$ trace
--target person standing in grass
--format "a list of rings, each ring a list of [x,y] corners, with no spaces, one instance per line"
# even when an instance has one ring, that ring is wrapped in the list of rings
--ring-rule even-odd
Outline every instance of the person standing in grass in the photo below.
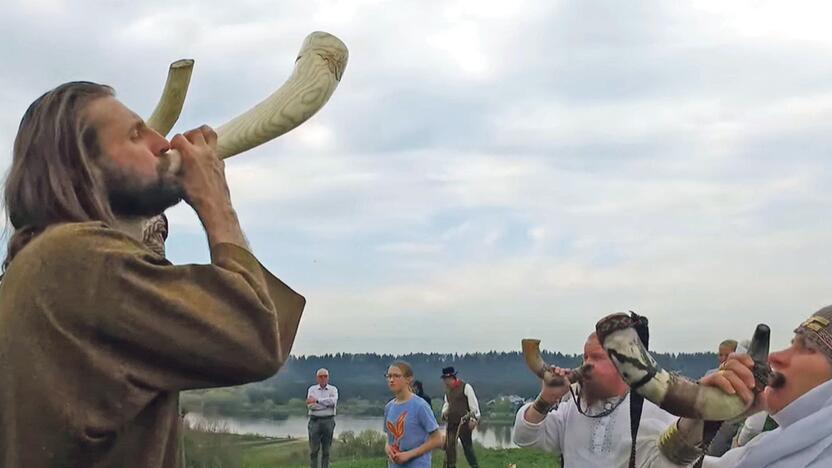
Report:
[[[308,389],[306,402],[309,416],[308,428],[310,452],[310,468],[330,468],[330,448],[332,444],[335,425],[335,418],[338,399],[338,389],[333,385],[329,384],[329,373],[327,369],[321,368],[316,373],[316,379],[317,383]]]
[[[480,418],[480,412],[478,400],[471,385],[457,378],[457,373],[454,367],[447,367],[442,370],[441,378],[445,388],[445,394],[443,406],[441,412],[441,418],[447,422],[445,452],[447,468],[456,468],[457,439],[461,442],[466,460],[471,468],[479,467],[473,445],[472,434]]]
[[[385,405],[384,414],[385,424],[384,431],[387,437],[385,448],[389,468],[429,468],[431,464],[431,450],[442,446],[442,436],[437,422],[432,410],[424,400],[413,393],[411,387],[414,377],[412,367],[404,361],[396,361],[390,365],[385,376],[390,390],[394,397]]]

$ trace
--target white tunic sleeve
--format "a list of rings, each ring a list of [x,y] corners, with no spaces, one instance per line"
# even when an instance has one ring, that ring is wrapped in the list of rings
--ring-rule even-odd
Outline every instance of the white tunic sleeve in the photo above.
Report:
[[[559,454],[561,451],[561,444],[564,424],[567,411],[568,403],[564,402],[554,411],[549,413],[541,423],[532,423],[526,420],[524,415],[526,411],[532,404],[530,403],[525,405],[518,411],[513,429],[513,439],[515,444],[521,447],[530,448],[536,448],[550,453]]]

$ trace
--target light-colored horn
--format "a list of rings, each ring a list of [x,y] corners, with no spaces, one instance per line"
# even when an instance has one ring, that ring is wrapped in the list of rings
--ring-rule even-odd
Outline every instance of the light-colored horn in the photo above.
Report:
[[[722,421],[735,418],[746,412],[751,405],[744,403],[738,395],[728,395],[718,388],[700,385],[682,376],[671,373],[661,368],[652,356],[644,347],[633,325],[632,319],[626,314],[613,314],[599,321],[596,327],[596,332],[601,343],[623,379],[634,391],[672,414],[686,418],[716,421]],[[770,372],[765,364],[768,352],[769,338],[769,328],[762,324],[757,327],[749,353],[755,362],[754,376],[757,381],[756,393],[761,392],[767,383]]]
[[[314,32],[306,37],[298,54],[293,72],[285,83],[276,91],[251,109],[228,122],[216,128],[218,139],[218,157],[225,159],[260,145],[288,132],[307,120],[326,104],[338,85],[348,62],[348,50],[342,41],[333,35],[323,32]],[[180,155],[175,151],[168,151],[170,162],[169,171],[175,173],[181,169]]]
[[[290,131],[307,120],[325,105],[339,84],[348,62],[348,49],[340,39],[326,32],[313,32],[306,37],[295,60],[295,66],[290,76],[279,89],[251,109],[217,128],[219,157],[225,159],[265,143]],[[193,64],[193,60],[180,60],[171,65],[164,90],[156,109],[148,120],[148,125],[163,135],[168,133],[179,117],[188,88]],[[137,218],[121,218],[116,221],[116,228],[140,241],[156,234],[144,232],[150,226],[158,226],[155,222]],[[177,174],[181,169],[181,156],[175,149],[166,153],[163,163],[170,174]],[[154,243],[164,245],[164,240],[157,239]]]
[[[151,115],[146,122],[148,126],[164,136],[168,134],[179,118],[187,93],[193,69],[194,63],[193,59],[182,59],[171,63],[168,74],[159,102]]]
[[[545,362],[540,352],[540,340],[536,339],[521,339],[521,345],[524,359],[530,371],[540,378],[548,385],[556,386],[565,384],[564,378],[556,374],[552,371],[552,367]],[[582,380],[585,374],[591,370],[591,365],[586,365],[570,370],[566,376],[569,382],[574,383]]]

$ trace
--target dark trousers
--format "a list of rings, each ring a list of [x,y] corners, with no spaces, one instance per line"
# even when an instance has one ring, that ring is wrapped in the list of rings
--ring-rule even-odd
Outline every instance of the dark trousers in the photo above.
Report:
[[[445,466],[448,468],[456,468],[456,447],[457,449],[456,436],[458,432],[462,445],[464,454],[470,468],[479,468],[474,451],[472,439],[472,433],[467,423],[448,423],[446,430],[446,445],[445,449],[446,453]]]
[[[310,454],[310,468],[329,468],[330,450],[332,443],[335,425],[335,421],[334,417],[310,417],[308,427]],[[320,451],[320,466],[317,460]]]

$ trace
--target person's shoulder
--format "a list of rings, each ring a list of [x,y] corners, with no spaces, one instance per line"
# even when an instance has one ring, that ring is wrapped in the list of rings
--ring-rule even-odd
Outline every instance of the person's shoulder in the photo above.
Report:
[[[30,297],[49,298],[67,306],[58,308],[74,318],[91,316],[89,311],[74,315],[72,305],[84,304],[97,294],[112,295],[112,290],[101,282],[116,281],[114,253],[132,255],[131,248],[140,250],[142,245],[123,239],[127,235],[117,231],[100,222],[77,222],[54,225],[32,239],[16,256],[9,266],[3,280],[4,290],[12,297],[20,298]],[[83,284],[96,283],[97,287],[90,289]],[[69,281],[76,287],[66,287]],[[38,288],[31,288],[34,283]]]
[[[101,222],[75,222],[73,223],[63,223],[50,227],[36,237],[20,251],[10,266],[10,270],[17,266],[34,265],[39,272],[44,272],[43,268],[71,269],[79,263],[87,266],[96,264],[99,259],[109,256],[116,252],[123,253],[139,253],[143,250],[141,244],[131,238],[126,234],[116,230]]]
[[[314,385],[309,386],[308,391],[311,391],[317,387],[319,386],[316,384],[312,384]]]
[[[102,222],[93,221],[88,222],[62,223],[49,228],[35,238],[30,245],[23,249],[19,255],[26,256],[46,255],[50,258],[54,258],[56,254],[72,255],[73,254],[88,255],[93,251],[108,251],[114,247],[125,248],[130,247],[140,249],[139,243],[126,234],[113,228]]]
[[[333,390],[337,392],[338,390],[338,389],[335,385],[329,384],[328,383],[327,387],[332,389]]]
[[[41,242],[52,241],[65,241],[75,239],[84,239],[89,237],[112,236],[118,237],[123,236],[127,237],[127,235],[116,230],[109,226],[105,223],[97,221],[91,221],[87,222],[75,222],[58,224],[49,228],[40,235],[37,239],[42,239]]]
[[[780,435],[783,429],[779,427],[770,431],[765,431],[760,433],[743,446],[737,448],[747,449],[759,445],[769,443],[773,440],[776,440]]]
[[[395,398],[392,398],[386,402],[384,407],[384,411],[385,415],[386,415],[392,410],[398,407],[399,406],[397,403]]]
[[[413,404],[419,407],[423,407],[425,408],[430,409],[430,407],[425,399],[418,395],[414,394],[411,400]]]

